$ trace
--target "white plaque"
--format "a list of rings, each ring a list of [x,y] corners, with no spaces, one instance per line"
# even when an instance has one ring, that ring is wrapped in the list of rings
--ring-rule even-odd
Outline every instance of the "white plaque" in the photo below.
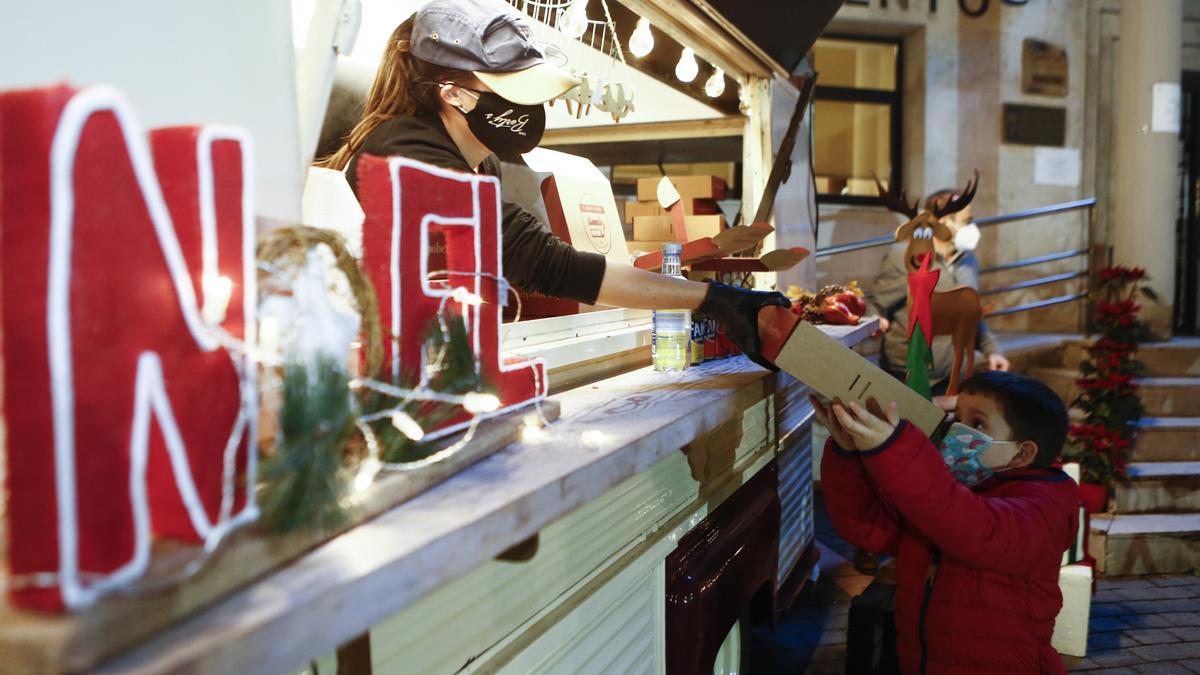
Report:
[[[1075,148],[1036,147],[1034,155],[1034,183],[1038,185],[1072,187],[1076,187],[1080,184],[1081,168],[1081,157],[1080,150]]]
[[[1152,90],[1152,112],[1151,131],[1177,134],[1180,130],[1181,122],[1181,85],[1176,82],[1160,82],[1154,84]]]

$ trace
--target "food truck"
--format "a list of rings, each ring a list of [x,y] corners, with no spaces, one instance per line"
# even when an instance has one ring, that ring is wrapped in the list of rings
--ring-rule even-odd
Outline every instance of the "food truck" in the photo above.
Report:
[[[566,303],[507,288],[499,261],[499,199],[519,203],[566,241],[623,263],[660,255],[668,237],[682,242],[689,274],[765,289],[814,284],[806,97],[815,76],[803,58],[842,0],[811,2],[798,9],[719,0],[524,0],[511,3],[590,89],[552,103],[542,147],[495,178],[450,172],[402,158],[378,158],[361,167],[357,199],[340,173],[311,167],[353,126],[390,30],[426,3],[416,0],[217,1],[187,6],[132,0],[120,6],[74,3],[69,26],[55,4],[22,6],[2,30],[22,66],[0,77],[3,295],[5,598],[0,606],[0,672],[392,673],[457,672],[737,672],[748,626],[786,610],[820,566],[813,540],[812,412],[804,380],[762,369],[710,335],[695,364],[678,374],[651,368],[652,312]],[[866,321],[813,329],[845,354],[877,329]],[[487,384],[465,390],[438,389],[451,373]]]

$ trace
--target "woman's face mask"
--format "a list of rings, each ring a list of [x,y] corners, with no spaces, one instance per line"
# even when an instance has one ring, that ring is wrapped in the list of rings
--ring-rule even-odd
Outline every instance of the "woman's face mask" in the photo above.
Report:
[[[504,161],[519,161],[520,156],[536,148],[542,139],[546,124],[546,114],[544,104],[522,105],[513,103],[492,92],[477,91],[456,85],[476,98],[476,106],[468,112],[459,107],[459,111],[466,118],[469,128],[479,141]]]
[[[1000,471],[1006,470],[1018,451],[1017,444],[1012,441],[996,441],[981,431],[957,422],[950,427],[942,441],[939,448],[944,461],[954,478],[966,486],[972,486]]]

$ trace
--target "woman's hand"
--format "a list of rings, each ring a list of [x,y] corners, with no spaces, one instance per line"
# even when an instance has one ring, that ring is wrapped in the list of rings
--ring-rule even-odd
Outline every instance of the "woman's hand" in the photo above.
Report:
[[[894,401],[888,404],[886,413],[875,405],[876,411],[869,412],[856,402],[851,401],[848,406],[835,402],[833,406],[834,415],[859,450],[871,450],[884,444],[891,436],[901,421]]]
[[[994,353],[987,356],[989,370],[998,371],[1008,371],[1010,368],[1010,363],[1004,355],[1000,353]]]
[[[886,334],[890,327],[891,323],[887,318],[882,316],[878,318],[878,328],[876,332],[872,337],[881,335]]]
[[[818,423],[825,427],[836,445],[843,450],[852,451],[857,450],[854,440],[847,432],[831,411],[832,403],[827,405],[822,403],[815,395],[810,394],[809,398],[815,410],[815,415]]]

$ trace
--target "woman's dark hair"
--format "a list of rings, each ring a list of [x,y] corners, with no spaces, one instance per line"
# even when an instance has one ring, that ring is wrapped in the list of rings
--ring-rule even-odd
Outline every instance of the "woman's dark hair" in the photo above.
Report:
[[[437,84],[446,80],[470,85],[476,78],[472,73],[431,64],[414,56],[410,49],[413,21],[412,16],[396,28],[390,37],[365,104],[362,116],[336,152],[316,162],[317,166],[339,170],[344,169],[349,161],[362,146],[367,136],[383,123],[400,115],[435,114],[440,110],[440,97]]]
[[[1014,441],[1034,441],[1039,451],[1030,466],[1034,468],[1045,468],[1053,464],[1061,453],[1066,438],[1068,427],[1067,409],[1058,395],[1041,381],[1024,375],[1002,371],[987,371],[974,374],[961,383],[960,392],[983,395],[996,401],[1006,422],[1012,430]]]

